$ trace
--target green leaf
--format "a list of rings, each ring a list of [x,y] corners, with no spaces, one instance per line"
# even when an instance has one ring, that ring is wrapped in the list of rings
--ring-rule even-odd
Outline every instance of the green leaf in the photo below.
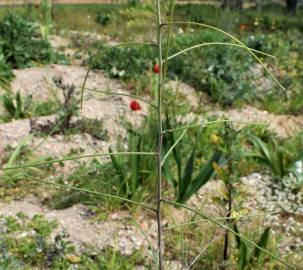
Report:
[[[236,244],[237,244],[237,248],[240,249],[241,241],[242,241],[240,237],[239,236],[235,234]],[[233,228],[234,226],[234,230],[237,234],[241,234],[240,233],[236,224],[234,224]]]
[[[238,261],[237,263],[240,270],[246,269],[244,268],[246,267],[248,263],[247,259],[248,251],[246,243],[242,241],[240,245],[240,247],[238,257]]]
[[[140,160],[140,156],[138,155],[133,155],[130,157],[131,161],[131,188],[132,194],[135,194],[139,184],[139,180]],[[140,152],[141,143],[141,139],[136,140],[136,135],[133,135],[133,133],[130,133],[130,147],[129,151],[134,152]]]
[[[110,155],[113,166],[119,176],[119,178],[123,188],[123,190],[126,194],[128,191],[127,182],[125,177],[126,175],[125,171],[122,165],[119,161],[116,156],[112,155]],[[109,152],[111,153],[113,152],[111,148],[109,148]]]
[[[248,253],[248,249],[246,243],[238,236],[240,235],[235,235],[236,242],[238,250],[238,262],[237,260],[238,268],[241,270],[245,269],[246,265],[247,267],[248,260],[247,262]],[[234,231],[239,234],[241,234],[240,233],[236,224],[232,227],[234,227]]]
[[[266,144],[259,138],[257,136],[251,135],[250,134],[249,139],[253,144],[256,149],[260,152],[262,156],[264,156],[267,160],[272,161],[272,156],[270,150]]]
[[[177,189],[177,182],[174,178],[170,172],[169,163],[169,159],[166,159],[162,167],[163,172],[164,176],[174,188],[176,192]]]
[[[10,115],[11,117],[15,118],[16,113],[16,109],[13,103],[13,101],[11,97],[7,95],[2,96],[3,104],[5,108]]]
[[[22,109],[22,100],[19,90],[16,95],[16,118],[20,118],[24,117],[24,115]]]
[[[180,199],[182,198],[191,182],[192,178],[192,175],[194,167],[195,151],[194,149],[188,161],[185,169],[184,174],[181,178],[179,184],[179,194],[178,194]]]
[[[181,176],[182,166],[182,161],[181,157],[180,148],[176,145],[173,150],[173,155],[177,165],[178,173],[178,177],[180,180]],[[176,141],[175,137],[174,132],[171,132],[167,134],[168,140],[171,146],[175,144],[176,142]],[[170,123],[169,117],[167,111],[166,113],[166,125],[167,129],[172,129],[172,127]]]
[[[257,244],[258,246],[263,248],[266,249],[266,245],[267,246],[270,234],[270,229],[269,227],[265,229],[260,238]],[[256,248],[255,248],[253,256],[251,256],[250,263],[252,263],[254,261],[258,262],[260,257],[260,255],[262,251],[260,249]]]
[[[223,161],[223,153],[220,151],[216,151],[207,163],[203,166],[202,166],[198,175],[190,184],[186,190],[184,194],[179,200],[180,203],[183,203],[187,201],[193,195],[204,185],[214,176],[215,172],[213,166],[213,162],[219,163]]]
[[[262,164],[269,167],[272,170],[274,174],[280,177],[283,177],[284,169],[284,163],[283,159],[284,159],[283,155],[277,153],[276,157],[275,155],[274,157],[274,150],[272,149],[265,143],[259,138],[253,135],[249,135],[249,139],[252,143],[261,156],[257,155],[254,157]]]

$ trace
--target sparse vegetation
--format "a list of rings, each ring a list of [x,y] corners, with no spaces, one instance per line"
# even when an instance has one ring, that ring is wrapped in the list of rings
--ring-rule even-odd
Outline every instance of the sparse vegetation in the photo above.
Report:
[[[279,5],[261,5],[258,9],[249,7],[237,12],[211,5],[197,4],[174,5],[174,1],[156,1],[156,5],[136,0],[124,4],[76,5],[60,4],[36,6],[13,6],[11,14],[5,14],[8,8],[0,6],[0,81],[1,92],[0,119],[0,186],[1,203],[6,205],[17,199],[23,200],[29,193],[38,198],[37,203],[48,209],[72,209],[78,203],[88,212],[76,214],[89,223],[105,222],[111,215],[111,222],[119,225],[134,219],[135,228],[125,225],[125,232],[134,232],[133,236],[126,236],[120,230],[111,243],[113,247],[99,250],[86,245],[80,249],[69,240],[67,232],[57,232],[58,224],[40,215],[29,217],[21,213],[14,216],[0,214],[0,269],[11,269],[180,269],[301,269],[303,240],[300,224],[302,218],[303,170],[302,104],[303,60],[300,54],[303,48],[301,10],[291,19]],[[78,76],[86,82],[87,88],[74,76],[76,83],[67,84],[65,78],[73,74],[47,66],[44,79],[50,94],[49,98],[38,100],[25,94],[34,84],[43,85],[32,78],[32,85],[19,89],[11,83],[14,78],[12,70],[34,67],[40,70],[49,63],[70,64],[92,69],[86,74],[81,71]],[[133,241],[135,248],[125,257],[120,250]],[[276,129],[287,129],[287,138],[281,138]],[[271,122],[278,114],[282,114],[278,126]],[[145,240],[138,245],[136,237],[139,231]],[[253,108],[261,114],[255,116],[248,108]],[[96,98],[102,100],[104,108],[98,105]],[[35,86],[35,92],[45,90]],[[67,50],[69,59],[62,52]],[[178,80],[180,89],[174,85]]]

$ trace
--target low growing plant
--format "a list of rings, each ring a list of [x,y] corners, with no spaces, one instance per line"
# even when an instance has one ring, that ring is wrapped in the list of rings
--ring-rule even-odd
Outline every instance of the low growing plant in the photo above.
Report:
[[[8,64],[13,68],[22,68],[30,66],[33,62],[48,63],[51,61],[52,51],[51,44],[47,41],[42,39],[38,24],[26,20],[22,17],[12,13],[5,16],[0,22],[0,47],[5,59],[6,63]]]
[[[210,181],[215,174],[214,164],[218,164],[222,165],[224,161],[223,153],[219,150],[215,150],[211,158],[204,164],[199,164],[198,174],[195,176],[193,175],[195,167],[196,150],[194,146],[188,159],[184,168],[183,169],[182,162],[182,156],[185,154],[181,152],[182,146],[178,143],[174,133],[171,132],[164,135],[163,146],[164,156],[169,153],[169,149],[174,145],[173,152],[173,160],[176,166],[177,176],[173,174],[170,164],[169,159],[166,159],[163,165],[163,173],[165,177],[170,183],[173,187],[175,192],[175,198],[178,203],[184,203],[197,193],[199,189],[209,181]],[[170,122],[168,114],[166,117],[165,129],[169,130],[172,128]]]
[[[300,190],[303,185],[303,174],[302,170],[303,158],[303,153],[296,155],[289,153],[287,149],[279,145],[274,139],[270,142],[266,143],[259,138],[251,134],[248,138],[252,144],[254,148],[255,152],[247,154],[247,156],[255,159],[256,161],[265,166],[272,171],[276,178],[277,182],[283,186],[283,178],[289,174],[293,174],[297,180],[297,186],[296,190]]]
[[[32,102],[32,97],[31,95],[27,97],[23,102],[23,100],[20,94],[20,92],[17,92],[15,97],[13,98],[11,95],[7,94],[2,96],[1,99],[4,106],[7,112],[11,118],[16,119],[22,119],[28,117],[30,113],[29,112],[30,107]]]

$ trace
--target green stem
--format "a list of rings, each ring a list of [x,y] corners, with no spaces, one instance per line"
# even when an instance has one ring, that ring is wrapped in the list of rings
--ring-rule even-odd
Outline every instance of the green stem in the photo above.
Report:
[[[218,45],[229,46],[244,48],[245,50],[245,47],[239,44],[230,43],[222,42],[211,42],[207,43],[204,43],[195,45],[180,51],[168,57],[167,60],[168,61],[178,56],[194,49],[206,46]],[[274,56],[269,54],[253,49],[249,48],[249,50],[259,54],[273,58],[277,58]]]
[[[162,122],[161,91],[163,79],[163,66],[162,47],[161,24],[161,15],[160,0],[156,0],[156,9],[157,23],[156,27],[157,35],[158,57],[158,64],[160,68],[160,71],[158,75],[158,80],[157,103],[157,116],[158,132],[157,155],[157,208],[156,206],[157,212],[157,236],[158,244],[157,242],[158,248],[158,269],[160,270],[164,269],[163,262],[163,244],[162,239],[163,235],[162,230],[161,209],[162,200],[162,168],[161,164],[162,158],[162,151],[163,131]]]
[[[155,155],[158,153],[152,152],[112,152],[114,153],[108,152],[110,153],[106,153],[87,155],[82,156],[68,157],[63,159],[51,160],[52,161],[38,163],[21,165],[12,167],[3,168],[3,171],[5,171],[17,169],[21,169],[26,168],[39,166],[46,165],[63,162],[65,161],[69,161],[87,158],[97,157],[119,155],[126,155],[124,156],[131,155]]]
[[[268,124],[263,123],[247,122],[231,120],[227,119],[222,119],[224,120],[218,120],[206,122],[200,123],[195,124],[182,127],[180,127],[172,129],[164,130],[163,132],[165,133],[178,131],[190,128],[193,128],[203,126],[207,126],[211,124],[226,123],[232,123],[244,125],[252,125],[265,126]]]
[[[122,96],[131,97],[138,100],[142,101],[148,104],[154,108],[155,109],[157,108],[156,105],[155,105],[151,102],[138,96],[129,94],[114,92],[112,92],[97,90],[85,87],[84,89],[89,91],[94,92],[102,93],[108,95]]]

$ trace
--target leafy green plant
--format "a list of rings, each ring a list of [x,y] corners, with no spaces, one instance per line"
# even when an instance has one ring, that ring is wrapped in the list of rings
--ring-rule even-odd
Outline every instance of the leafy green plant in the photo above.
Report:
[[[51,62],[52,49],[50,43],[42,39],[39,29],[38,25],[32,22],[27,21],[21,16],[14,14],[10,13],[4,17],[0,23],[0,47],[3,53],[6,63],[10,65],[13,68],[21,68],[29,66],[34,62],[47,63]]]
[[[12,80],[14,76],[10,67],[6,62],[5,59],[4,55],[2,52],[2,50],[0,50],[0,89],[8,90],[10,87],[10,80]]]
[[[131,156],[128,160],[122,159],[112,155],[111,158],[112,164],[119,178],[122,191],[123,194],[130,198],[137,198],[138,196],[142,196],[144,192],[143,187],[144,182],[148,181],[153,175],[153,170],[154,164],[152,160],[136,155]],[[127,152],[142,152],[147,150],[151,151],[153,146],[154,142],[147,137],[148,136],[144,130],[143,131],[129,130],[128,135],[128,145]],[[117,148],[122,151],[121,145]],[[113,152],[111,148],[110,150],[111,154]],[[150,132],[150,127],[149,129],[147,132]],[[146,136],[141,136],[144,134]]]
[[[43,15],[43,24],[41,27],[41,32],[44,40],[48,40],[48,37],[51,31],[52,25],[52,5],[52,0],[42,0],[40,5]]]
[[[71,128],[71,121],[73,116],[77,115],[79,109],[78,106],[79,101],[76,97],[75,92],[76,87],[72,84],[73,85],[64,84],[62,78],[63,77],[54,77],[53,80],[57,87],[62,90],[64,100],[60,107],[58,115],[59,115],[57,120],[56,121],[54,126],[55,126],[57,130],[59,130],[64,133],[65,130]]]
[[[163,147],[164,153],[168,153],[169,149],[174,145],[173,152],[173,158],[174,162],[177,167],[177,179],[171,171],[170,164],[168,159],[166,159],[163,165],[163,173],[165,177],[170,183],[173,187],[175,192],[175,198],[178,203],[184,203],[188,200],[204,185],[209,181],[210,181],[215,174],[215,171],[213,165],[222,163],[224,159],[221,151],[216,150],[212,156],[207,162],[208,163],[199,166],[200,168],[197,176],[194,177],[193,173],[194,171],[196,154],[195,147],[192,151],[186,163],[184,170],[183,171],[182,165],[182,161],[181,146],[177,145],[177,141],[175,137],[174,133],[169,133],[165,135],[163,142]],[[167,114],[166,121],[166,125],[167,129],[171,129],[170,119]]]
[[[261,253],[260,249],[255,248],[252,252],[249,247],[241,238],[236,235],[235,235],[238,252],[238,268],[239,270],[250,269],[254,269],[250,267],[257,266],[261,259]],[[263,249],[266,249],[270,238],[270,228],[266,228],[261,235],[257,243],[257,245]],[[235,232],[239,233],[238,227],[235,224],[234,227]]]
[[[96,18],[97,23],[102,24],[100,25],[104,26],[108,25],[109,22],[111,17],[110,16],[109,14],[105,14],[98,12]]]
[[[291,155],[283,146],[279,146],[277,142],[273,139],[270,143],[266,143],[261,139],[251,134],[248,138],[251,143],[253,144],[255,152],[245,154],[248,156],[255,159],[256,161],[270,169],[274,174],[279,183],[283,185],[283,178],[290,173],[296,177],[297,181],[297,189],[301,188],[303,184],[303,174],[302,170],[303,156],[303,152],[297,156]]]
[[[9,95],[3,95],[1,99],[4,106],[6,110],[9,114],[11,118],[18,119],[22,119],[28,117],[29,113],[29,109],[32,101],[32,97],[31,95],[26,98],[25,101],[23,101],[19,91],[16,94],[15,98],[13,98]]]

